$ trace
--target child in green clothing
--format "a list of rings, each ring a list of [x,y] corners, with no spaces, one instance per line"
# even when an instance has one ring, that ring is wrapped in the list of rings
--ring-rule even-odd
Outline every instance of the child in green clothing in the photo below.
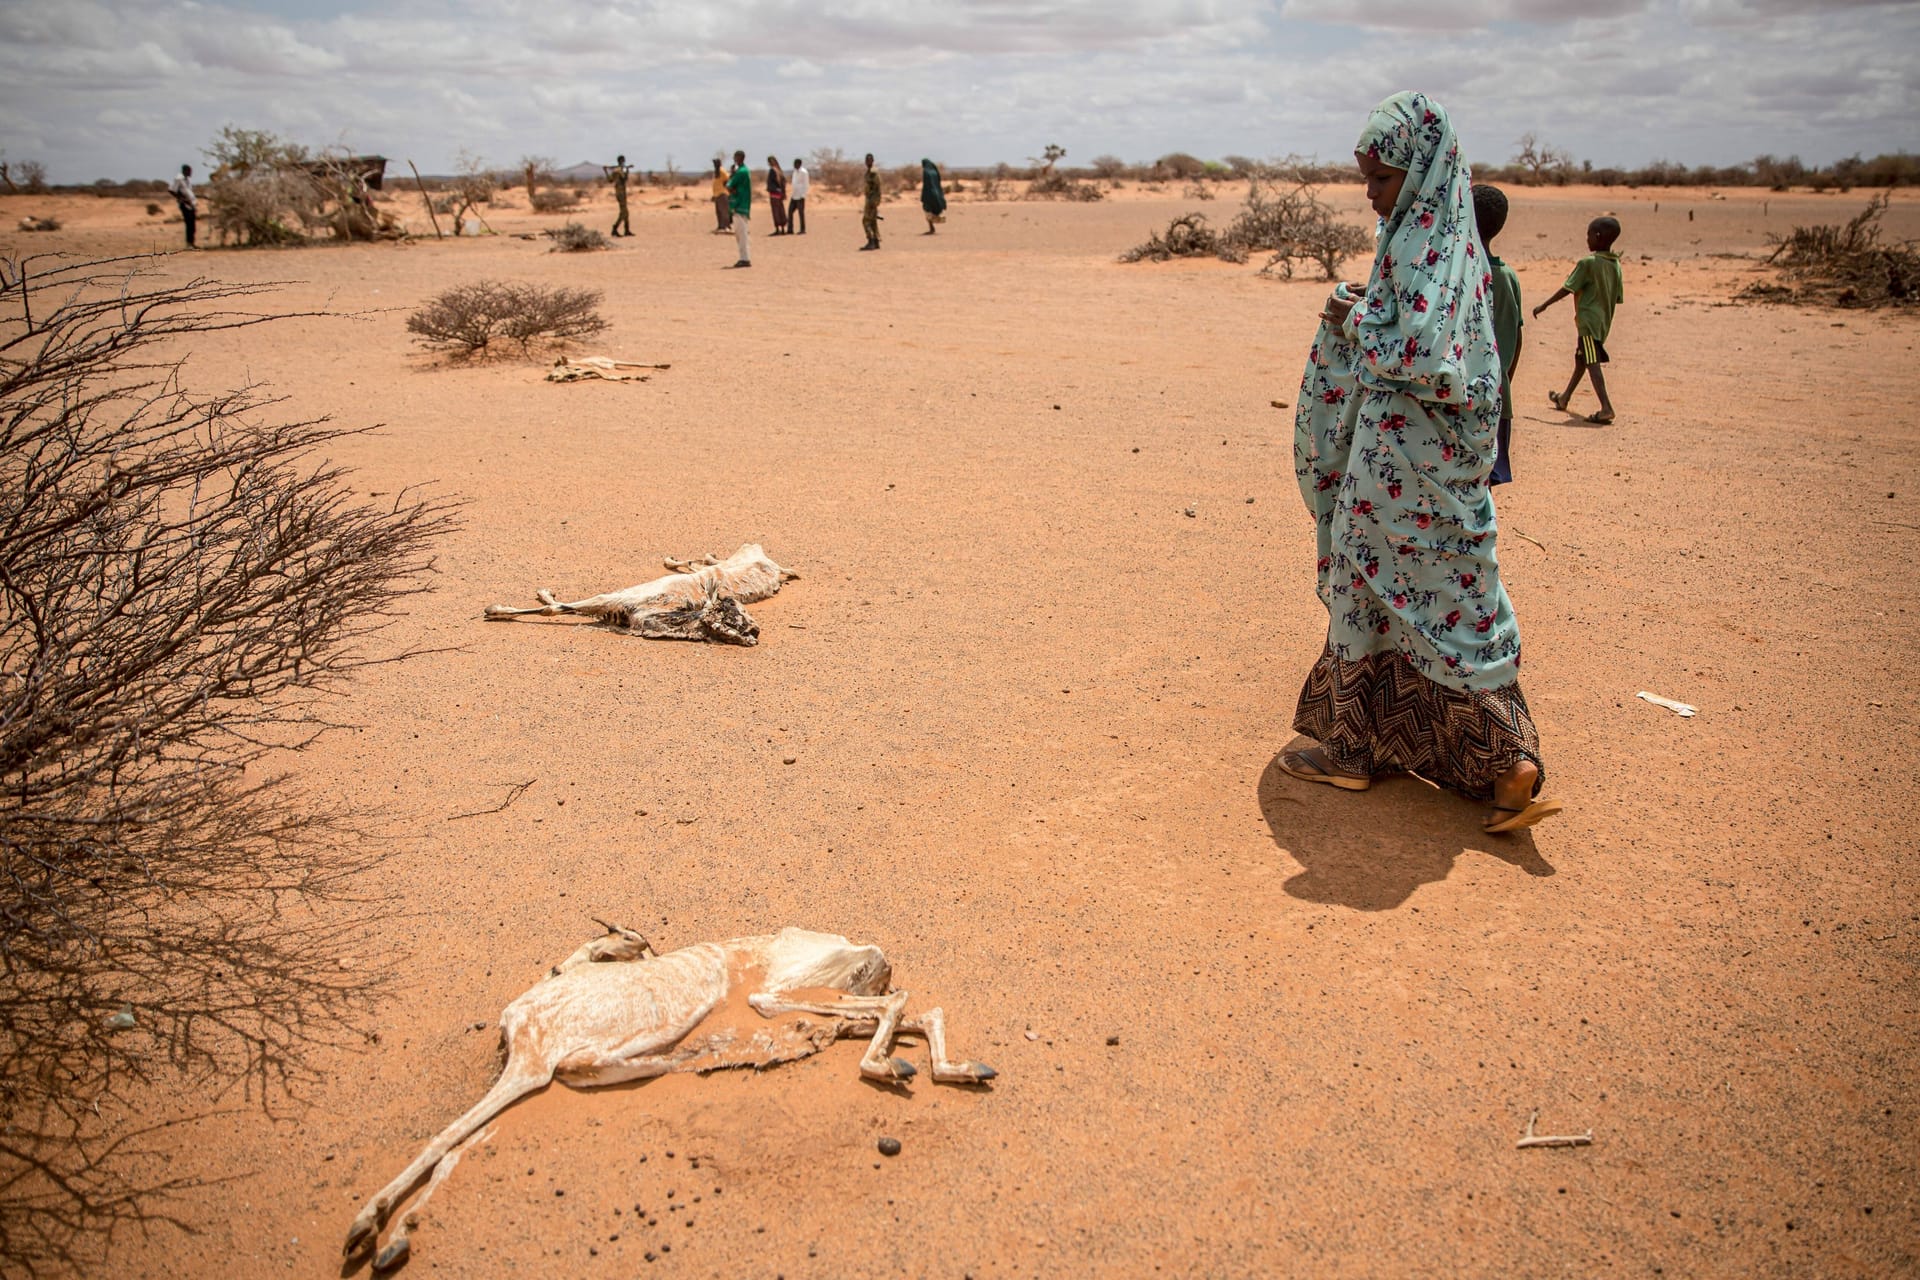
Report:
[[[1510,203],[1501,188],[1478,183],[1470,187],[1475,221],[1491,274],[1493,323],[1502,369],[1502,401],[1497,433],[1497,455],[1488,480],[1489,486],[1512,482],[1510,443],[1512,416],[1511,389],[1522,346],[1523,306],[1518,280],[1514,271],[1492,252],[1492,242],[1505,225]]]
[[[1622,228],[1614,217],[1604,216],[1591,221],[1586,235],[1590,255],[1580,260],[1561,288],[1531,313],[1537,318],[1543,310],[1565,297],[1575,296],[1578,340],[1573,375],[1564,393],[1549,393],[1555,407],[1565,411],[1584,373],[1590,375],[1601,408],[1585,420],[1596,425],[1611,424],[1615,417],[1600,367],[1609,361],[1604,343],[1609,333],[1614,309],[1623,299],[1621,263],[1612,248]]]

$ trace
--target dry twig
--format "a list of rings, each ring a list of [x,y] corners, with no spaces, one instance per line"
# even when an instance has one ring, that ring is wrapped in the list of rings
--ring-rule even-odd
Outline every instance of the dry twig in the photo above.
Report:
[[[537,778],[512,785],[506,797],[497,805],[491,808],[449,816],[449,821],[488,815],[504,811],[525,791],[537,782]]]
[[[1540,1135],[1535,1133],[1535,1125],[1539,1113],[1537,1108],[1530,1116],[1525,1133],[1516,1142],[1516,1149],[1539,1148],[1560,1148],[1592,1145],[1594,1140],[1592,1131],[1574,1135]]]

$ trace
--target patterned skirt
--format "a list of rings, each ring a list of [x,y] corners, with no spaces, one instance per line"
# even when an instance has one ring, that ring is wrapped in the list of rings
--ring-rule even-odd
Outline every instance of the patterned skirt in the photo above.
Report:
[[[1494,779],[1523,758],[1540,768],[1535,794],[1546,779],[1538,738],[1518,682],[1492,689],[1466,690],[1444,687],[1423,676],[1399,653],[1376,652],[1356,660],[1340,660],[1329,649],[1314,665],[1300,694],[1293,729],[1318,741],[1329,763],[1343,773],[1368,776],[1409,772],[1474,799],[1490,799]]]

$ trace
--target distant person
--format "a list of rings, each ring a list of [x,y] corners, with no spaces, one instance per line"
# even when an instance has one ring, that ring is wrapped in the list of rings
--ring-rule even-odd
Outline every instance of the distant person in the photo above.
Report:
[[[1496,459],[1488,480],[1489,486],[1512,482],[1510,443],[1512,416],[1512,381],[1522,350],[1523,303],[1516,273],[1492,252],[1492,242],[1504,227],[1510,204],[1501,188],[1475,183],[1471,189],[1475,221],[1486,255],[1492,281],[1493,324],[1502,367],[1501,402]]]
[[[197,196],[191,182],[192,170],[190,164],[182,164],[179,175],[170,182],[168,189],[175,200],[183,222],[186,248],[190,250],[196,249]]]
[[[806,234],[805,210],[807,197],[811,187],[811,176],[802,158],[796,157],[793,163],[789,189],[789,233]]]
[[[928,225],[927,235],[935,235],[937,222],[943,221],[947,205],[942,186],[940,170],[930,159],[922,158],[922,184],[920,197],[922,206]]]
[[[1521,632],[1499,572],[1497,515],[1487,478],[1496,449],[1501,368],[1478,237],[1472,232],[1468,169],[1446,111],[1424,94],[1403,91],[1372,111],[1355,147],[1355,160],[1380,225],[1376,254],[1365,285],[1338,284],[1323,308],[1297,401],[1293,460],[1301,494],[1316,523],[1316,590],[1328,613],[1325,646],[1300,691],[1292,727],[1313,744],[1282,752],[1277,765],[1295,779],[1358,793],[1403,772],[1490,804],[1482,829],[1491,835],[1530,827],[1563,807],[1540,794],[1544,776],[1539,737],[1520,686]]]
[[[881,186],[873,155],[868,152],[865,156],[865,168],[862,225],[867,238],[866,244],[862,246],[863,251],[881,248],[878,224],[880,218]]]
[[[735,150],[733,171],[728,181],[729,205],[738,251],[735,268],[750,268],[750,239],[751,173],[746,164],[744,150]]]
[[[788,226],[786,205],[787,183],[786,175],[779,165],[776,157],[769,155],[766,183],[766,192],[773,228],[772,235],[779,236],[787,233]]]
[[[716,156],[713,161],[712,198],[715,208],[717,224],[715,234],[725,233],[732,228],[732,220],[728,177],[723,168],[724,162],[722,156]]]
[[[632,169],[627,165],[625,155],[618,155],[614,166],[602,166],[607,182],[613,186],[617,207],[617,214],[611,234],[615,237],[634,235],[631,230],[628,203],[628,184]]]
[[[1548,393],[1555,408],[1566,411],[1584,373],[1590,376],[1600,409],[1585,420],[1596,425],[1609,425],[1616,419],[1600,366],[1610,362],[1604,343],[1609,334],[1615,307],[1623,301],[1623,280],[1619,257],[1612,249],[1622,229],[1619,221],[1610,215],[1594,219],[1587,229],[1588,256],[1580,260],[1561,288],[1532,312],[1535,317],[1564,297],[1575,297],[1577,341],[1573,374],[1563,393]]]

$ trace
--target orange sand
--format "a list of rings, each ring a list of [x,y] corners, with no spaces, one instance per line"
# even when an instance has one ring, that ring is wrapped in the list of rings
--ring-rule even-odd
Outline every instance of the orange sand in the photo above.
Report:
[[[1915,863],[1919,450],[1912,318],[1729,305],[1769,230],[1851,216],[1864,196],[1521,189],[1501,243],[1532,305],[1559,284],[1594,212],[1622,216],[1627,299],[1609,346],[1618,425],[1589,429],[1546,406],[1570,369],[1571,309],[1528,326],[1500,551],[1527,642],[1526,686],[1565,816],[1515,839],[1482,836],[1479,807],[1406,779],[1358,796],[1291,782],[1273,763],[1324,627],[1290,455],[1293,396],[1324,289],[1214,262],[1118,265],[1113,257],[1191,202],[1133,192],[1094,207],[959,201],[934,239],[910,201],[889,205],[883,252],[863,255],[852,202],[818,199],[807,238],[755,239],[755,269],[735,272],[706,202],[637,201],[634,238],[603,255],[560,255],[512,238],[181,256],[167,270],[292,284],[284,303],[370,313],[205,341],[189,366],[200,388],[267,379],[296,413],[388,427],[341,448],[371,492],[429,480],[473,500],[440,580],[395,642],[458,648],[362,678],[343,733],[299,764],[319,793],[386,805],[402,840],[376,886],[412,914],[378,938],[400,978],[374,1013],[379,1045],[322,1054],[325,1085],[270,1116],[249,1104],[178,1131],[170,1173],[236,1179],[175,1205],[201,1232],[120,1236],[99,1274],[331,1276],[351,1213],[492,1079],[495,1033],[472,1031],[610,917],[666,946],[801,923],[885,945],[900,984],[947,1009],[956,1049],[1003,1072],[990,1092],[864,1086],[851,1043],[794,1067],[577,1094],[557,1086],[509,1112],[422,1214],[412,1266],[418,1274],[632,1276],[1647,1274],[1889,1275],[1919,1268]],[[435,290],[484,276],[602,286],[612,330],[587,352],[673,365],[647,385],[546,385],[537,362],[452,367],[409,346],[403,318]],[[753,611],[765,630],[757,650],[641,642],[583,626],[481,623],[485,604],[615,589],[656,575],[660,559],[752,541],[805,577]],[[0,253],[168,248],[178,233],[121,199],[0,197]],[[1595,1131],[1586,1150],[1515,1151],[1533,1109],[1543,1132]],[[126,1124],[213,1110],[192,1090],[156,1093]],[[530,777],[539,781],[502,814],[449,823]],[[1643,688],[1698,705],[1691,721],[1634,699]],[[1888,230],[1916,234],[1920,202],[1902,194]],[[510,233],[561,221],[503,209],[493,222]],[[58,234],[11,230],[41,211],[67,219]]]

